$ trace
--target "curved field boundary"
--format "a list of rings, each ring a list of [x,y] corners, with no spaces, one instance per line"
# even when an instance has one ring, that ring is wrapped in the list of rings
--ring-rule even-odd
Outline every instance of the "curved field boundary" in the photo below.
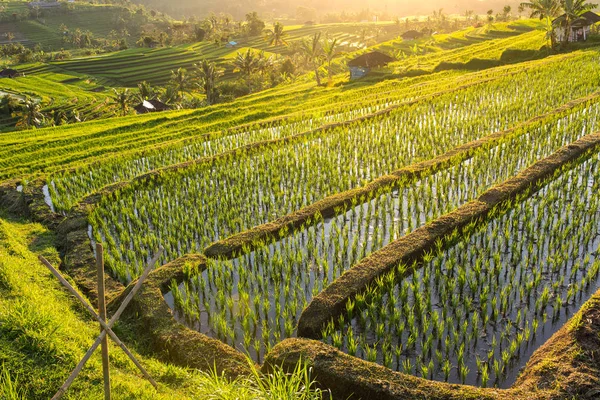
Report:
[[[216,339],[211,338],[196,331],[188,328],[176,321],[171,310],[164,299],[163,294],[169,291],[169,286],[172,281],[180,283],[192,274],[200,272],[206,269],[206,258],[201,255],[189,255],[171,262],[153,271],[143,285],[140,291],[134,298],[122,317],[134,331],[136,336],[149,345],[153,353],[160,354],[165,361],[206,371],[216,369],[219,374],[223,373],[227,376],[232,378],[242,375],[247,375],[250,371],[248,362],[242,353]],[[127,295],[135,283],[135,280],[108,306],[110,310],[116,309],[121,299]]]
[[[387,114],[400,107],[412,105],[424,100],[437,97],[457,90],[496,80],[496,78],[490,78],[479,81],[475,81],[459,87],[438,92],[405,102],[350,120],[326,125],[290,136],[277,139],[256,142],[209,157],[204,157],[194,160],[157,169],[136,177],[130,181],[124,181],[104,187],[97,192],[86,197],[72,209],[66,217],[51,211],[49,206],[45,202],[42,190],[44,183],[42,179],[38,179],[24,188],[23,196],[25,205],[24,214],[28,215],[37,221],[46,223],[49,227],[57,229],[59,235],[60,249],[64,256],[64,268],[73,278],[84,293],[94,300],[96,293],[94,257],[88,235],[88,216],[102,198],[115,192],[126,188],[133,184],[148,181],[158,182],[162,179],[168,179],[167,174],[197,165],[205,164],[209,165],[219,160],[243,154],[249,155],[267,148],[280,145],[284,143],[293,143],[333,129],[358,123]],[[109,297],[120,292],[123,287],[117,280],[107,278],[106,289]],[[19,180],[12,180],[9,184],[15,188]]]
[[[579,160],[600,147],[600,131],[588,135],[560,149],[552,155],[535,163],[514,177],[488,190],[478,198],[435,220],[373,253],[348,270],[313,299],[302,313],[298,322],[298,337],[319,339],[324,326],[342,312],[348,300],[365,290],[375,279],[401,263],[408,265],[420,261],[425,254],[433,249],[437,241],[447,242],[452,232],[457,231],[472,223],[476,223],[490,216],[496,208],[521,195],[529,195],[543,186],[549,177]],[[412,272],[408,269],[407,274]]]
[[[559,115],[588,102],[592,102],[600,98],[600,91],[589,96],[572,101],[547,113],[533,118],[517,125],[507,130],[496,132],[481,138],[459,146],[437,157],[405,167],[378,178],[361,187],[326,197],[322,200],[268,223],[263,224],[216,242],[207,247],[204,252],[207,257],[216,258],[235,258],[247,251],[251,251],[267,242],[271,242],[281,239],[280,231],[284,231],[289,235],[306,223],[319,215],[325,218],[333,217],[344,211],[360,198],[367,202],[376,197],[381,190],[389,190],[410,183],[471,158],[475,152],[494,147],[513,136],[518,135],[520,130],[534,124]]]
[[[450,76],[443,78],[443,81],[438,83],[459,81],[459,83],[445,91],[459,90],[482,83],[490,82],[517,74],[524,70],[533,69],[547,64],[551,64],[581,55],[580,53],[570,53],[553,57],[549,59],[535,61],[518,67],[500,67],[497,74],[492,74],[488,71],[484,71],[457,76]],[[117,133],[124,130],[129,131],[138,124],[142,128],[147,129],[149,122],[160,121],[164,128],[170,126],[176,127],[184,125],[185,121],[190,122],[200,117],[207,118],[204,114],[200,116],[199,112],[183,113],[179,111],[181,118],[173,119],[170,114],[155,116],[150,120],[141,123],[133,122],[125,128],[121,126],[113,127],[106,132],[102,131],[95,132],[94,136],[87,139],[92,141],[98,140],[111,132]],[[213,123],[208,124],[207,128],[213,126],[213,130],[200,135],[209,138],[222,136],[224,131],[229,135],[239,133],[239,131],[249,127],[260,126],[296,118],[301,118],[307,114],[303,111],[272,117],[259,123],[253,122],[246,122],[249,116],[238,118],[239,125],[229,128]],[[167,142],[155,143],[155,147],[147,147],[143,151],[130,149],[128,142],[124,143],[119,147],[113,148],[113,152],[123,148],[123,152],[120,152],[120,157],[124,154],[139,154],[156,149],[164,148],[181,143],[185,143],[192,139],[188,136],[170,138]],[[417,81],[401,88],[404,92],[412,87],[434,86],[431,80],[424,81]],[[315,99],[317,105],[311,109],[311,113],[323,111],[332,107],[323,104],[323,99]],[[376,102],[380,96],[397,92],[397,90],[389,90],[374,93],[366,98],[375,97]],[[78,165],[73,167],[68,167],[57,170],[52,173],[61,173],[75,171],[83,166]],[[40,174],[31,172],[17,177],[21,179],[34,178]],[[209,112],[216,115],[224,111],[220,108],[208,108]],[[356,103],[356,99],[346,102],[339,109],[343,111],[344,107]],[[461,85],[460,81],[466,78],[478,79]],[[255,119],[263,114],[262,111],[251,115]],[[133,135],[129,134],[133,139],[135,135],[135,141],[139,143],[139,134]],[[438,92],[433,91],[425,96],[436,96]],[[432,97],[420,96],[421,100],[426,100]],[[79,155],[72,157],[75,161],[79,159]],[[69,144],[74,141],[64,138]],[[24,163],[18,166],[27,167]],[[356,93],[363,92],[359,88]],[[130,122],[132,117],[126,117]],[[102,161],[93,161],[97,164]]]
[[[350,126],[356,124],[386,115],[402,107],[410,107],[422,101],[428,100],[461,90],[489,82],[497,80],[497,78],[487,78],[457,87],[437,92],[408,101],[386,107],[387,108],[355,118],[340,122],[325,124],[317,128],[280,138],[255,142],[251,143],[211,156],[196,159],[155,169],[136,177],[129,181],[124,181],[104,187],[98,193],[108,194],[127,187],[134,183],[139,183],[152,180],[153,182],[157,183],[164,179],[168,179],[167,174],[172,173],[198,165],[214,163],[221,159],[226,159],[229,157],[241,155],[250,155],[267,148],[301,141],[334,129]],[[83,203],[88,202],[88,198],[96,198],[95,193],[83,199]]]
[[[597,359],[600,351],[600,290],[598,290],[565,325],[558,330],[548,341],[535,351],[513,386],[507,389],[482,388],[434,381],[390,370],[386,367],[351,356],[327,344],[314,340],[299,338],[287,339],[275,346],[267,356],[262,369],[267,373],[276,364],[291,372],[300,360],[309,363],[319,386],[331,390],[333,398],[345,399],[352,398],[391,400],[434,399],[459,400],[472,399],[509,400],[590,399],[597,399],[600,393],[600,364]]]
[[[264,224],[215,243],[205,249],[204,254],[212,258],[231,258],[266,241],[273,241],[279,239],[279,232],[286,227],[292,231],[316,216],[330,217],[335,215],[358,199],[365,197],[367,202],[380,190],[402,185],[456,164],[473,156],[475,152],[494,146],[516,134],[525,127],[565,112],[586,103],[596,101],[600,96],[600,92],[572,101],[548,113],[534,118],[505,131],[496,132],[485,137],[457,147],[448,152],[433,159],[411,165],[379,178],[363,187],[330,196],[320,201],[270,223]],[[60,248],[64,255],[64,269],[70,273],[83,291],[93,299],[96,294],[94,256],[90,244],[88,233],[88,216],[101,199],[119,190],[125,189],[136,183],[169,179],[163,174],[200,164],[212,164],[220,159],[238,155],[243,153],[250,154],[261,149],[292,141],[299,140],[307,135],[315,135],[325,129],[332,129],[342,124],[354,123],[354,121],[329,125],[286,138],[254,143],[216,155],[158,169],[139,176],[130,181],[125,181],[110,185],[85,198],[72,209],[66,217],[53,212],[45,202],[42,190],[43,182],[41,178],[25,188],[23,195],[26,204],[27,214],[32,216],[35,220],[56,228],[59,234]],[[107,279],[107,291],[117,293],[123,288],[116,279]]]

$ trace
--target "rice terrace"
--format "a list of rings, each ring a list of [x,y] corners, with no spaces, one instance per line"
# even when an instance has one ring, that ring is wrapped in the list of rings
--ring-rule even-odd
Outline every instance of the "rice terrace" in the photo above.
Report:
[[[583,0],[349,1],[315,2],[156,0],[3,0],[0,9],[0,399],[600,399],[600,8]]]

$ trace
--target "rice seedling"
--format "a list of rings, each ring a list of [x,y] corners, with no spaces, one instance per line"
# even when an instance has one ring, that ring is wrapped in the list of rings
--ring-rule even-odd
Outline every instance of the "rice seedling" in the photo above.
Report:
[[[488,221],[467,228],[459,241],[449,241],[449,248],[439,247],[432,256],[427,256],[411,276],[399,275],[397,269],[376,281],[360,301],[367,310],[375,300],[380,308],[404,310],[393,324],[406,323],[407,331],[387,330],[381,335],[373,334],[373,327],[390,325],[393,313],[378,313],[372,316],[372,328],[360,326],[354,317],[338,328],[345,332],[352,327],[359,348],[379,348],[383,341],[402,343],[407,351],[395,354],[387,363],[398,370],[405,362],[417,365],[416,375],[425,376],[431,373],[432,379],[486,386],[491,382],[500,387],[510,386],[520,368],[542,341],[535,337],[540,328],[552,332],[564,324],[567,312],[577,309],[599,284],[597,250],[600,246],[600,217],[597,212],[600,200],[595,194],[600,187],[600,155],[595,154],[587,160],[552,177],[540,191],[526,199],[517,199],[502,207]],[[437,307],[433,312],[423,307],[427,296]],[[444,329],[436,328],[439,316],[443,316]],[[392,289],[389,284],[390,276],[395,276],[396,282]],[[397,294],[380,297],[376,292]],[[561,210],[561,213],[548,213],[544,210]],[[439,349],[432,351],[433,343],[438,343]],[[472,278],[476,284],[466,284]],[[455,367],[457,375],[450,375]],[[471,268],[479,272],[472,275]]]

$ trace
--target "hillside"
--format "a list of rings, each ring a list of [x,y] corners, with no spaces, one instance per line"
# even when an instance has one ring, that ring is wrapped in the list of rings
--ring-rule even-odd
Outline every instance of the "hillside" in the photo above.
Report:
[[[119,112],[112,98],[112,88],[128,87],[133,89],[143,80],[160,90],[171,84],[172,72],[184,67],[192,75],[195,64],[207,59],[223,71],[220,81],[225,84],[229,81],[234,89],[247,78],[234,70],[233,60],[247,51],[263,51],[276,62],[300,56],[292,50],[302,41],[317,33],[330,40],[337,39],[341,46],[332,64],[336,85],[353,86],[347,82],[346,62],[365,51],[350,47],[357,44],[362,47],[364,40],[374,43],[369,49],[383,51],[399,60],[381,71],[382,75],[372,74],[372,79],[379,79],[392,72],[398,77],[424,74],[451,69],[470,69],[487,68],[546,56],[545,42],[537,21],[524,20],[507,23],[498,23],[491,27],[468,28],[415,41],[403,41],[397,37],[400,30],[391,24],[377,25],[388,29],[376,34],[373,24],[329,24],[310,26],[286,26],[288,46],[268,46],[263,37],[256,37],[246,40],[241,39],[237,47],[220,46],[206,42],[153,49],[135,48],[96,56],[75,58],[67,60],[23,64],[16,67],[26,75],[17,79],[0,79],[0,90],[18,97],[29,96],[39,101],[44,114],[73,122],[75,118],[91,120],[111,116]],[[291,85],[303,86],[315,78],[310,72],[294,77]],[[0,123],[8,127],[14,125],[16,119],[6,116]],[[205,96],[192,89],[190,95],[201,100]],[[320,70],[321,75],[328,74],[324,65]],[[370,32],[365,40],[364,30]],[[282,88],[282,94],[289,89]]]
[[[237,18],[243,17],[247,12],[256,11],[263,13],[268,13],[280,18],[284,16],[302,23],[310,19],[318,19],[330,13],[339,13],[341,9],[348,14],[354,13],[358,14],[363,13],[367,10],[372,14],[387,15],[390,20],[397,16],[428,15],[434,10],[444,9],[446,13],[462,15],[466,10],[473,10],[483,16],[490,8],[499,11],[508,3],[516,10],[520,2],[516,1],[490,0],[460,0],[454,1],[450,4],[441,0],[429,0],[418,2],[383,2],[376,0],[357,1],[335,0],[320,4],[310,0],[305,0],[293,3],[269,0],[263,1],[205,1],[200,4],[192,0],[186,0],[180,1],[175,4],[167,3],[156,0],[136,0],[136,2],[177,17],[193,15],[204,16],[210,13],[228,13]]]
[[[368,44],[325,59],[327,42],[313,35],[320,32],[350,43],[369,41],[355,30],[372,24],[320,24],[285,27],[291,46],[267,46],[263,38],[253,38],[232,48],[208,41],[20,65],[26,76],[0,80],[0,90],[36,97],[47,109],[83,110],[97,120],[0,133],[0,292],[0,322],[3,369],[0,391],[19,380],[32,398],[46,398],[72,368],[97,329],[34,258],[45,253],[93,304],[96,300],[96,244],[103,245],[110,313],[127,294],[154,256],[158,261],[118,326],[118,332],[160,380],[159,398],[197,398],[227,396],[269,398],[412,399],[594,399],[600,391],[600,256],[600,89],[600,38],[594,33],[586,41],[550,49],[539,20],[517,20],[474,26],[412,40],[399,39],[400,24],[379,24],[383,31]],[[218,79],[225,85],[254,85],[253,77],[268,80],[267,73],[227,70],[231,58],[243,59],[242,49],[263,50],[274,59],[293,57],[293,50],[306,37],[303,71],[274,85],[212,105],[197,88]],[[197,107],[135,115],[115,100],[142,79],[198,100]],[[126,398],[155,396],[115,350],[115,389]],[[349,80],[347,62],[371,50],[394,56],[385,66],[362,65],[366,77]],[[74,398],[100,396],[99,361],[96,357],[70,395]],[[222,75],[205,72],[186,86],[183,71],[205,57],[224,70]]]
[[[30,8],[27,1],[12,0],[3,2],[0,11],[0,32],[4,33],[0,39],[0,45],[15,43],[20,43],[28,47],[38,46],[45,51],[59,50],[63,48],[70,48],[69,43],[64,41],[73,33],[79,31],[77,41],[83,37],[90,41],[107,40],[115,33],[128,41],[133,46],[143,30],[155,28],[164,29],[169,25],[164,17],[155,17],[118,5],[77,2],[72,3],[60,2],[57,7],[45,8]],[[11,34],[10,38],[6,37],[7,32]],[[127,34],[123,35],[125,29]]]

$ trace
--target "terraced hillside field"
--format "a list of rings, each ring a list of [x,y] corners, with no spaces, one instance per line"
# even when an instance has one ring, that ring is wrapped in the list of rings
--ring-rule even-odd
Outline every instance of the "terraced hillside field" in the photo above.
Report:
[[[388,73],[383,81],[368,80],[323,88],[307,82],[286,85],[205,109],[120,118],[0,136],[0,201],[45,223],[57,232],[63,257],[63,268],[89,297],[95,297],[95,243],[104,246],[110,296],[119,296],[141,273],[161,245],[165,250],[128,318],[131,330],[158,355],[186,365],[231,372],[247,353],[258,363],[309,359],[320,384],[344,399],[353,393],[366,397],[420,395],[451,398],[572,398],[591,391],[600,380],[596,356],[600,342],[592,332],[600,325],[597,198],[600,127],[600,49],[591,48],[474,71],[434,68],[414,78]],[[447,37],[443,39],[451,48],[411,60],[418,66],[471,61],[476,53],[499,61],[513,40],[522,40],[526,47],[540,39],[538,31],[525,29],[521,34],[458,47]]]
[[[164,85],[170,78],[170,72],[180,67],[190,69],[203,58],[216,62],[218,66],[225,70],[224,79],[231,79],[234,75],[231,60],[238,52],[250,49],[267,52],[275,56],[283,56],[289,54],[289,48],[283,45],[269,46],[263,36],[257,36],[249,38],[236,38],[238,45],[234,47],[229,47],[208,42],[204,42],[173,47],[153,49],[138,48],[101,56],[76,59],[53,63],[52,66],[65,70],[87,75],[97,78],[105,84],[113,86],[135,86],[138,82],[145,80],[155,85]],[[285,38],[288,44],[300,41],[318,32],[331,38],[336,38],[347,47],[353,46],[357,49],[364,46],[359,35],[361,29],[373,29],[373,24],[330,24],[324,25],[287,27]],[[383,33],[378,39],[380,42],[395,37],[399,32]]]

